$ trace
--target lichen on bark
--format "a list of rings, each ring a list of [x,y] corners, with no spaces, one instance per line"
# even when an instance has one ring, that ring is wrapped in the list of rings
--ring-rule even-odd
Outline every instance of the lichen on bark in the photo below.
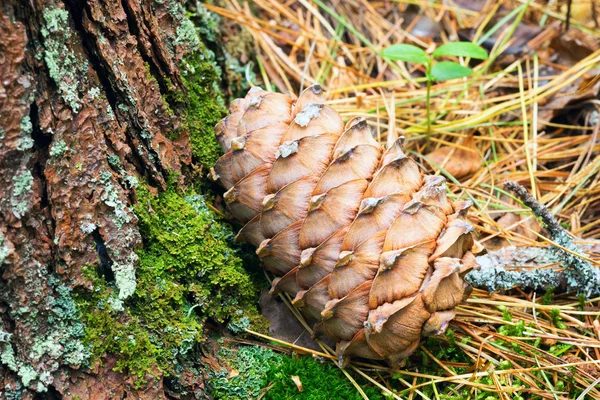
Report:
[[[9,62],[0,64],[0,81],[9,100],[0,102],[0,140],[0,183],[9,190],[0,193],[0,302],[0,385],[7,397],[24,397],[52,388],[67,398],[105,397],[110,391],[115,397],[164,398],[163,378],[200,370],[199,358],[191,356],[205,336],[206,319],[240,328],[259,319],[255,306],[256,283],[242,265],[239,250],[232,242],[231,228],[205,205],[206,192],[184,189],[202,168],[220,155],[211,129],[224,113],[214,59],[198,37],[180,2],[143,0],[108,1],[10,0],[0,6],[0,50]],[[201,390],[200,377],[175,384],[182,391]]]
[[[72,33],[69,27],[69,13],[65,9],[51,7],[43,11],[43,16],[45,24],[40,31],[43,37],[44,55],[44,59],[50,76],[58,87],[60,93],[65,101],[75,113],[81,109],[81,104],[83,100],[81,94],[78,89],[80,87],[79,80],[85,76],[88,65],[86,61],[80,57],[69,48],[69,40]]]

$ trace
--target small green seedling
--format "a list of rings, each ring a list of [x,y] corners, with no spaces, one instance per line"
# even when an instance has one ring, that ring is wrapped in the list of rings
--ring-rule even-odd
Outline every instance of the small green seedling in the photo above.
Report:
[[[427,116],[427,129],[429,134],[431,125],[430,110],[430,91],[432,82],[437,81],[442,81],[470,76],[473,70],[453,61],[436,61],[441,57],[449,56],[468,57],[483,60],[487,59],[488,55],[485,49],[471,42],[452,42],[444,44],[439,47],[430,55],[420,48],[416,46],[408,44],[398,44],[392,45],[383,50],[381,55],[389,59],[414,63],[426,66],[427,90],[426,98]]]

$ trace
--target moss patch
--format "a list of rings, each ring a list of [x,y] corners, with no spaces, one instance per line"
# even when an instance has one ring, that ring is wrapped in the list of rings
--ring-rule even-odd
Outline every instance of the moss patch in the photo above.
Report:
[[[117,369],[136,376],[142,381],[147,373],[176,375],[177,361],[203,339],[203,324],[209,318],[219,322],[229,322],[233,327],[246,326],[261,320],[256,309],[258,288],[243,265],[233,241],[233,234],[229,226],[219,221],[200,195],[194,193],[180,194],[171,183],[167,190],[155,197],[142,185],[137,189],[138,205],[135,209],[141,232],[145,240],[144,249],[138,252],[139,265],[136,271],[137,286],[133,295],[124,302],[124,313],[114,306],[119,294],[113,282],[108,282],[93,269],[87,269],[94,284],[92,293],[79,293],[77,299],[86,327],[86,339],[96,360],[108,353],[118,356]]]
[[[300,399],[323,400],[335,399],[356,400],[362,399],[359,393],[338,368],[328,362],[321,362],[310,357],[294,357],[277,353],[270,349],[252,346],[253,347],[243,347],[237,350],[222,350],[222,356],[230,360],[232,368],[236,370],[238,374],[233,376],[226,371],[213,372],[209,384],[212,396],[217,399],[237,400],[262,397],[266,400]],[[377,388],[366,386],[363,382],[362,387],[370,399],[375,400],[384,398]],[[299,376],[304,390],[300,392],[290,377]]]
[[[255,54],[254,41],[251,32],[238,24],[232,24],[215,13],[210,11],[200,1],[193,5],[188,4],[189,16],[194,23],[203,42],[208,49],[216,69],[221,79],[223,92],[232,99],[245,96],[250,87],[249,81],[256,82],[255,65],[253,61],[247,61],[253,59]]]
[[[212,166],[221,155],[222,151],[214,135],[214,125],[227,114],[217,83],[219,79],[218,73],[214,65],[206,55],[209,51],[205,48],[191,55],[185,59],[181,68],[182,72],[182,80],[186,89],[187,93],[169,93],[169,102],[184,103],[185,114],[184,121],[184,126],[189,131],[192,154],[195,160],[206,166]]]

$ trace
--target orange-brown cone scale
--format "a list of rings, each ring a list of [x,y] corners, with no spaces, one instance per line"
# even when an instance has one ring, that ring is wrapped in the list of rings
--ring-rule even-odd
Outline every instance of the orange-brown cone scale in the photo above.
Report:
[[[246,224],[236,238],[255,245],[266,269],[277,275],[270,293],[285,292],[294,298],[293,303],[315,326],[315,331],[336,341],[340,363],[345,364],[351,356],[397,363],[417,349],[421,337],[442,333],[455,315],[454,309],[470,292],[463,276],[477,265],[471,250],[473,245],[472,228],[465,219],[470,202],[448,202],[444,178],[437,176],[424,176],[418,165],[403,153],[401,139],[386,150],[376,141],[364,119],[354,119],[344,125],[340,115],[325,104],[321,88],[317,85],[307,89],[297,98],[253,88],[245,98],[235,100],[230,107],[230,114],[216,126],[217,137],[225,152],[211,171],[211,176],[225,187],[224,199],[235,218]]]

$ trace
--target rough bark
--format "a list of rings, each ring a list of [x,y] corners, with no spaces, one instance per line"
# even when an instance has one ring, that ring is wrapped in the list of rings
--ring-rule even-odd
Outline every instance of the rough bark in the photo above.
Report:
[[[165,188],[169,173],[189,168],[192,162],[188,130],[179,122],[184,115],[184,101],[167,103],[167,93],[186,93],[180,69],[186,56],[198,48],[198,40],[181,4],[176,1],[125,0],[35,0],[29,1],[7,0],[0,6],[0,318],[0,386],[5,393],[32,399],[33,393],[50,391],[68,398],[161,398],[165,396],[161,379],[148,376],[146,385],[136,388],[130,377],[113,370],[115,360],[110,355],[89,369],[84,366],[83,326],[77,319],[71,291],[93,289],[82,271],[87,266],[98,266],[107,277],[114,278],[118,291],[118,302],[127,299],[135,289],[136,250],[141,246],[141,236],[131,206],[135,199],[133,189],[142,178],[158,189]]]

